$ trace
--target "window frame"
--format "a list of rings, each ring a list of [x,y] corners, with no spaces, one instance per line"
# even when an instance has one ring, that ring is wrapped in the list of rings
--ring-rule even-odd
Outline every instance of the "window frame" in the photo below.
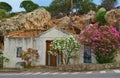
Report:
[[[22,47],[16,47],[16,57],[19,58],[20,56],[21,50],[22,52]]]

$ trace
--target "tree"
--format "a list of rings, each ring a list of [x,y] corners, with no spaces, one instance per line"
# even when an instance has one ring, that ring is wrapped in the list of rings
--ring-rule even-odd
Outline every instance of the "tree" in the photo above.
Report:
[[[77,10],[80,14],[84,14],[89,12],[90,10],[94,10],[95,12],[96,8],[96,4],[93,3],[92,0],[74,0],[74,5]]]
[[[117,0],[102,0],[102,2],[101,6],[105,8],[106,10],[110,10],[115,7],[116,3],[117,5]]]
[[[79,44],[75,38],[74,36],[70,35],[70,36],[63,38],[54,40],[51,44],[50,47],[50,51],[49,52],[54,55],[57,55],[58,52],[63,54],[63,60],[65,64],[69,64],[70,63],[70,59],[74,58],[74,55],[75,57],[77,53],[79,48]]]
[[[74,5],[73,0],[71,0],[71,12],[73,12],[73,7]]]
[[[71,11],[71,7],[70,0],[53,0],[53,2],[52,2],[47,10],[53,15],[51,16],[56,16],[60,13],[62,13],[66,15],[67,14]]]
[[[10,12],[12,9],[11,5],[7,4],[9,3],[4,2],[0,2],[0,9],[3,9],[7,11],[8,12]]]
[[[24,0],[24,1],[20,3],[20,7],[25,9],[27,11],[25,12],[30,12],[40,7],[38,6],[40,5],[38,5],[34,3],[30,0]]]
[[[54,1],[50,4],[49,8],[46,9],[53,15],[51,16],[57,16],[59,13],[63,13],[64,15],[68,14],[74,10],[72,9],[76,9],[76,11],[83,14],[89,12],[92,8],[92,10],[96,10],[96,5],[91,1],[93,0],[52,0]]]
[[[0,20],[4,18],[10,17],[9,16],[9,15],[6,10],[2,9],[0,9]]]

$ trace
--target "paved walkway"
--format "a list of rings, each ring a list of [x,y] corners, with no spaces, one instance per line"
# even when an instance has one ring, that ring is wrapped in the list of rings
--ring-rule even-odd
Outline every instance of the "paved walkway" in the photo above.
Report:
[[[41,72],[43,71],[39,72],[37,72],[33,71],[35,72],[31,71],[30,73],[30,71],[19,73],[0,73],[0,77],[2,75],[73,75],[86,74],[87,75],[98,74],[96,73],[100,74],[113,73],[117,73],[115,74],[120,73],[120,69],[115,69],[113,70],[108,70],[96,71],[82,72],[52,72],[54,71],[50,72]]]

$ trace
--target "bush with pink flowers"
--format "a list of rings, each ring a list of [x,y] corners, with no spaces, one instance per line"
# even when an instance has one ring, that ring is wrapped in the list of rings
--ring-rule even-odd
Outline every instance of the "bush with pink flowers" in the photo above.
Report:
[[[27,51],[23,51],[21,54],[21,59],[24,60],[25,64],[24,67],[29,67],[34,66],[34,64],[37,60],[39,58],[39,54],[37,50],[30,48],[28,48]]]
[[[114,56],[117,49],[119,48],[120,44],[120,35],[118,31],[117,31],[115,27],[111,26],[105,26],[107,25],[101,26],[100,27],[96,24],[91,25],[88,29],[86,29],[82,32],[81,33],[79,36],[79,39],[80,43],[91,47],[93,50],[93,52],[96,56],[96,60],[100,63],[109,63],[114,61]]]

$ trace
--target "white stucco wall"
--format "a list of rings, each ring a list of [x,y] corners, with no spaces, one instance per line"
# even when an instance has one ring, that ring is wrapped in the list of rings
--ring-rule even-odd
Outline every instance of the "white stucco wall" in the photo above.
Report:
[[[37,48],[40,55],[40,58],[38,63],[41,65],[46,65],[46,41],[49,40],[53,40],[59,38],[68,36],[68,34],[62,32],[62,31],[55,29],[57,28],[53,28],[49,30],[44,33],[36,38],[37,40],[36,39],[37,43],[36,41],[37,45]]]
[[[32,48],[33,45],[32,42],[33,39],[31,38],[5,38],[4,43],[4,52],[3,52],[5,56],[6,57],[10,59],[10,61],[5,63],[4,62],[4,67],[15,68],[16,67],[16,63],[18,62],[22,62],[24,60],[20,60],[22,59],[16,56],[17,54],[16,55],[17,51],[17,47],[22,47],[22,50],[26,51],[28,48]]]

